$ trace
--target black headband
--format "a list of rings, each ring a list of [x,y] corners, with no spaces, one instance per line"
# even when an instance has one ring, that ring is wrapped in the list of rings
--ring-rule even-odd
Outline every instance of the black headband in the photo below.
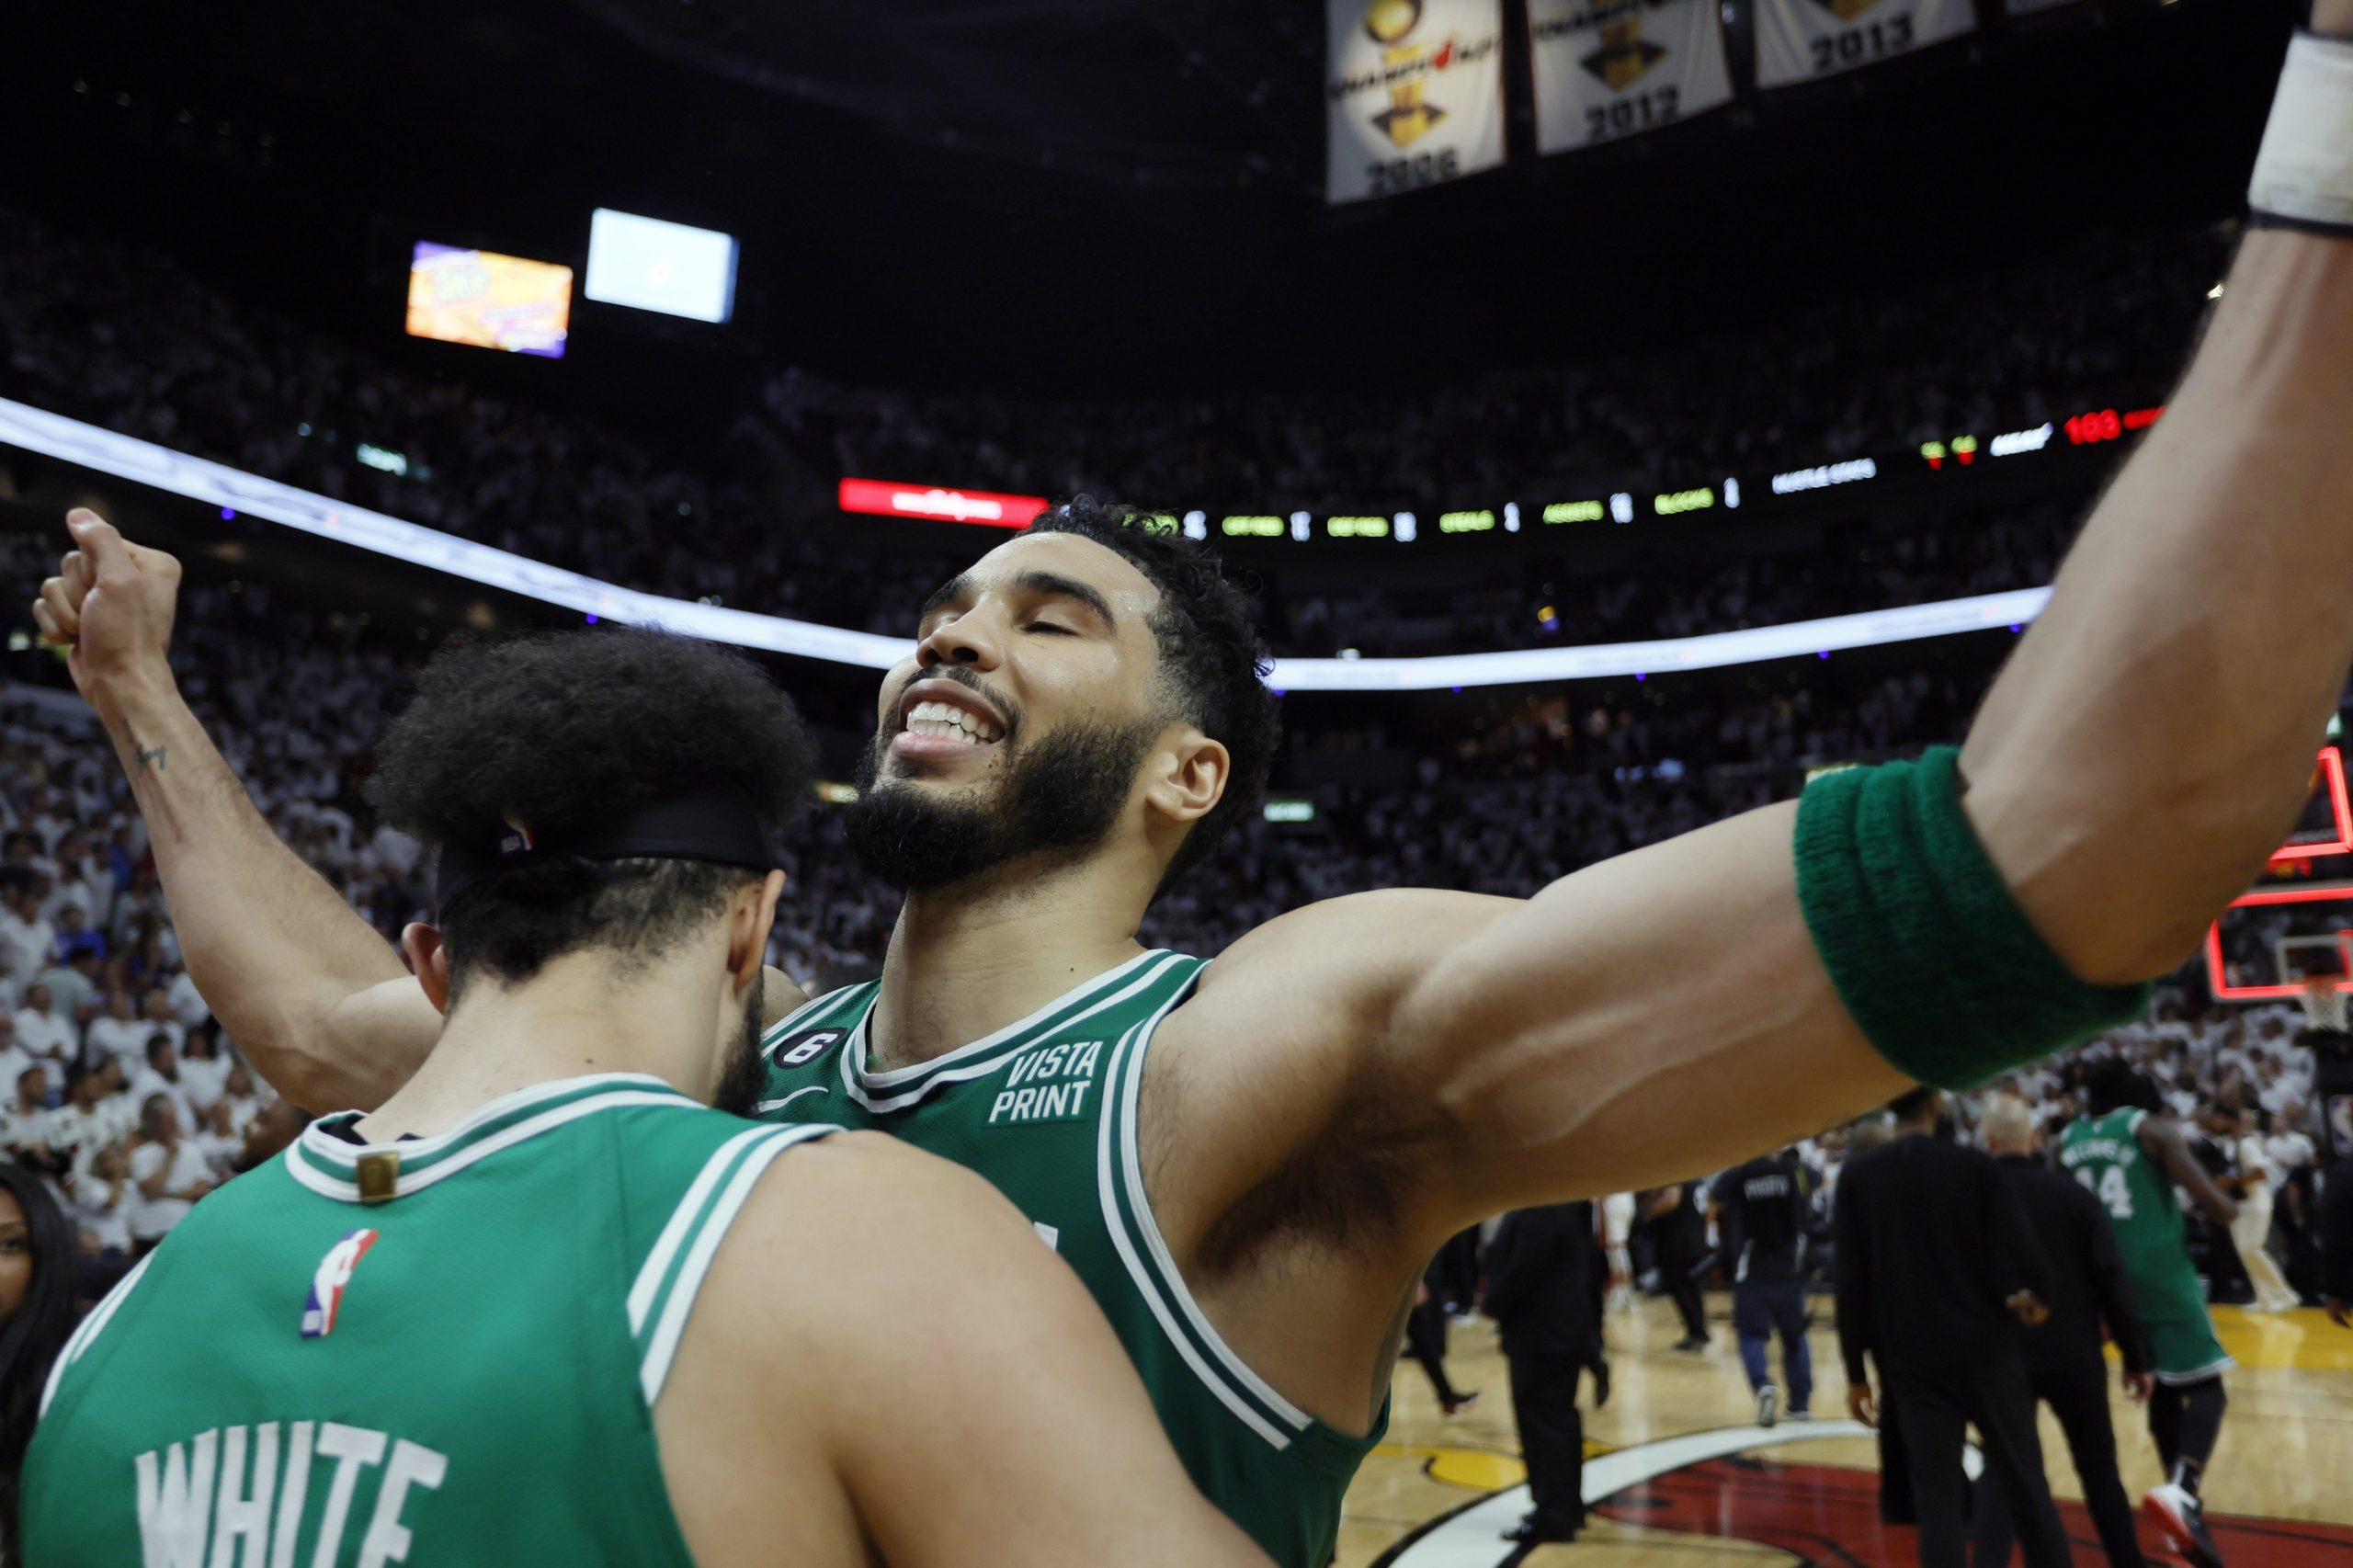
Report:
[[[778,866],[779,858],[768,843],[749,794],[733,786],[718,786],[659,799],[617,819],[563,837],[550,836],[504,822],[488,823],[477,833],[453,836],[441,846],[437,879],[437,906],[442,909],[469,887],[504,871],[563,858],[599,861],[642,858],[700,860],[765,871]]]

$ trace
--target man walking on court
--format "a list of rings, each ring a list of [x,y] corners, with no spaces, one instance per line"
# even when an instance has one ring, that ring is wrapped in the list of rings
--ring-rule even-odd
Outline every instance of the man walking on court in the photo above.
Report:
[[[1885,1382],[1891,1418],[1900,1423],[1918,1528],[1921,1568],[1960,1568],[1965,1561],[1966,1484],[1962,1469],[1965,1427],[1975,1426],[1984,1460],[2013,1505],[2029,1568],[2063,1568],[2071,1562],[2067,1540],[2048,1490],[2034,1411],[2018,1342],[2018,1321],[2041,1321],[2049,1272],[2011,1190],[1989,1157],[1935,1136],[1943,1095],[1924,1087],[1893,1101],[1897,1136],[1891,1143],[1852,1163],[1840,1183],[1834,1218],[1838,1333],[1847,1369],[1850,1414],[1869,1426],[1878,1419],[1864,1357],[1875,1355]]]
[[[1733,1261],[1734,1324],[1744,1367],[1757,1405],[1758,1425],[1774,1426],[1784,1410],[1794,1420],[1810,1420],[1813,1377],[1807,1332],[1812,1323],[1804,1288],[1805,1224],[1815,1186],[1813,1176],[1793,1147],[1750,1161],[1718,1178],[1713,1203],[1720,1219],[1722,1245]],[[1770,1335],[1779,1333],[1785,1388],[1771,1380],[1768,1354]]]
[[[883,678],[848,837],[870,871],[908,892],[879,981],[809,1003],[780,975],[766,1001],[767,1114],[877,1129],[972,1166],[1010,1197],[1095,1292],[1200,1485],[1290,1568],[1323,1568],[1349,1477],[1381,1436],[1403,1309],[1438,1244],[1483,1216],[1716,1171],[1885,1100],[1913,1082],[1971,1085],[2131,1017],[2274,851],[2306,799],[2314,749],[2353,660],[2353,537],[2337,514],[2353,483],[2353,202],[2336,214],[2332,158],[2303,156],[2315,105],[2353,100],[2332,43],[2302,40],[2294,53],[2256,204],[2300,225],[2251,233],[2189,375],[2098,506],[1957,752],[1825,775],[1786,801],[1571,873],[1526,901],[1424,888],[1372,891],[1295,909],[1236,940],[1211,964],[1137,943],[1149,904],[1254,806],[1277,740],[1248,600],[1203,551],[1148,516],[1082,505],[1051,511],[909,610],[908,653]],[[379,1105],[426,1056],[440,1021],[391,948],[274,837],[177,693],[165,654],[176,568],[77,511],[75,544],[35,610],[108,730],[146,822],[188,968],[221,1022],[290,1099],[313,1106]],[[2353,0],[2321,0],[2319,25],[2353,35]],[[1695,960],[1688,934],[1701,924],[1727,934]]]
[[[2030,1108],[2015,1095],[1991,1096],[1980,1116],[1982,1141],[2016,1196],[2049,1270],[2048,1321],[2025,1329],[2021,1337],[2028,1380],[2037,1400],[2050,1407],[2062,1427],[2105,1554],[2112,1568],[2140,1568],[2144,1562],[2135,1537],[2133,1511],[2121,1480],[2107,1390],[2108,1368],[2102,1350],[2102,1324],[2120,1352],[2125,1384],[2136,1403],[2147,1402],[2153,1383],[2150,1351],[2112,1230],[2097,1198],[2036,1157],[2040,1137]],[[1989,1471],[1979,1482],[1974,1568],[2000,1568],[2009,1560],[2012,1534],[2007,1500]]]
[[[1582,1487],[1584,1435],[1577,1397],[1581,1377],[1589,1368],[1597,1373],[1597,1401],[1607,1401],[1608,1384],[1602,1378],[1601,1310],[1606,1265],[1595,1230],[1594,1204],[1580,1202],[1515,1210],[1505,1216],[1488,1253],[1484,1309],[1499,1326],[1503,1352],[1508,1363],[1514,1415],[1529,1474],[1531,1510],[1507,1539],[1526,1544],[1574,1541],[1586,1521]]]
[[[2215,1334],[2200,1282],[2188,1256],[2177,1185],[2217,1228],[2228,1229],[2237,1210],[2192,1153],[2179,1121],[2160,1110],[2156,1090],[2123,1060],[2110,1057],[2088,1064],[2082,1085],[2089,1115],[2068,1125],[2057,1152],[2060,1168],[2098,1199],[2108,1214],[2152,1349],[2156,1384],[2150,1397],[2150,1426],[2167,1479],[2143,1498],[2143,1506],[2197,1568],[2221,1568],[2222,1559],[2203,1522],[2200,1484],[2218,1440],[2227,1403],[2222,1373],[2234,1365]]]

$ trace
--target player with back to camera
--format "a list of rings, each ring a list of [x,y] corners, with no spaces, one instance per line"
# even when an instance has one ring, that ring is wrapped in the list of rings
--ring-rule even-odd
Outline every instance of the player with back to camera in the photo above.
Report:
[[[1054,510],[911,609],[915,641],[882,685],[865,787],[847,821],[860,858],[908,892],[879,983],[808,1002],[779,975],[767,1003],[767,1114],[879,1128],[979,1170],[1048,1232],[1111,1319],[1195,1480],[1285,1564],[1323,1568],[1349,1477],[1382,1433],[1394,1350],[1423,1266],[1446,1237],[1485,1215],[1718,1171],[1927,1082],[1970,1085],[2131,1016],[2277,846],[2303,801],[2314,752],[2353,657],[2353,534],[2340,516],[2353,483],[2353,43],[2298,41],[2255,181],[2258,212],[2191,371],[2096,511],[1958,753],[1824,776],[1803,795],[1570,874],[1527,901],[1424,889],[1371,891],[1290,912],[1236,940],[1213,965],[1138,945],[1146,907],[1255,802],[1276,738],[1245,598],[1199,547],[1096,506]],[[41,592],[44,631],[85,642],[80,673],[145,811],[189,967],[224,1026],[298,1103],[372,1105],[397,1087],[434,1039],[434,1016],[383,941],[271,838],[171,684],[167,571],[88,618],[86,554],[76,551]],[[2353,0],[2323,0],[2322,27],[2353,36]],[[71,524],[83,542],[112,532],[85,513]],[[1694,963],[1691,930],[1718,934]]]
[[[1014,1208],[967,1172],[877,1136],[750,1122],[726,1112],[756,1093],[761,962],[783,881],[768,845],[809,788],[807,745],[788,702],[753,665],[706,645],[640,632],[556,633],[442,651],[383,743],[373,790],[385,817],[440,849],[441,931],[412,926],[407,944],[423,992],[449,1012],[443,1038],[407,1083],[372,1112],[326,1116],[279,1157],[208,1197],[91,1316],[58,1358],[24,1478],[26,1568],[117,1568],[125,1563],[696,1564],[1265,1564],[1265,1558],[1189,1484],[1100,1313]]]
[[[2189,1256],[2177,1187],[2219,1228],[2232,1225],[2237,1209],[2191,1152],[2180,1123],[2164,1109],[2154,1086],[2120,1058],[2109,1057],[2087,1064],[2082,1083],[2087,1115],[2068,1125],[2057,1149],[2057,1166],[2090,1191],[2105,1209],[2153,1352],[2155,1385],[2149,1397],[2149,1423],[2167,1479],[2143,1497],[2143,1507],[2198,1568],[2220,1568],[2221,1558],[2202,1518],[2201,1483],[2220,1435],[2227,1400],[2222,1374],[2234,1365],[2215,1334],[2201,1282]]]

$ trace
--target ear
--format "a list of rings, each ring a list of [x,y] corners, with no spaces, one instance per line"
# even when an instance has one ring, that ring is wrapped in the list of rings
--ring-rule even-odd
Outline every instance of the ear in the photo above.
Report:
[[[1225,746],[1189,725],[1177,727],[1156,763],[1144,794],[1147,801],[1162,814],[1179,824],[1188,824],[1206,815],[1219,802],[1230,777],[1231,760]]]
[[[449,954],[437,927],[424,923],[411,923],[403,929],[401,946],[403,955],[431,1004],[442,1013],[448,1012],[449,994]]]
[[[769,870],[752,896],[739,895],[731,907],[730,940],[727,960],[729,971],[737,989],[761,983],[768,941],[777,906],[788,881],[783,870]]]

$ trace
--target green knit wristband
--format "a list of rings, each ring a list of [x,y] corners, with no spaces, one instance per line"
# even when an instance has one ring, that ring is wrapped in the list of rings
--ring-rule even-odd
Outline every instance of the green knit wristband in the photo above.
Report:
[[[1800,901],[1811,935],[1844,1004],[1876,1051],[1908,1077],[1940,1087],[1963,1088],[2130,1020],[2146,1008],[2150,986],[2096,987],[2075,978],[2029,923],[1982,848],[1961,807],[1957,748],[1939,746],[1917,760],[1824,774],[1801,798],[1794,845]]]

